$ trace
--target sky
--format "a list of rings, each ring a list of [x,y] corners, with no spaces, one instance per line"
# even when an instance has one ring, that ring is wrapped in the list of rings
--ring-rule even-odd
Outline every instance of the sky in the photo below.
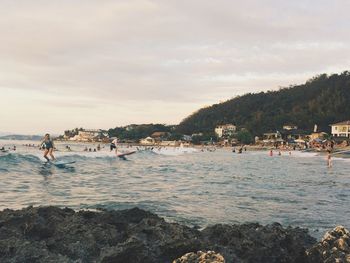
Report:
[[[124,0],[0,0],[0,132],[12,132],[26,134],[41,134],[45,133],[62,134],[64,130],[77,127],[106,129],[130,124],[153,123],[176,124],[199,108],[223,101],[245,93],[274,90],[296,84],[301,84],[316,75],[324,73],[331,74],[349,70],[350,60],[350,0],[299,0],[291,1],[269,0],[247,0],[243,1],[229,0]]]

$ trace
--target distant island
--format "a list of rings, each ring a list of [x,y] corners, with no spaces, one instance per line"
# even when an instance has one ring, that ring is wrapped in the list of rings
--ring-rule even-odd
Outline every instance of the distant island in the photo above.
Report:
[[[5,140],[27,140],[38,141],[42,140],[43,136],[37,135],[17,135],[14,134],[10,135],[0,136],[0,139]]]

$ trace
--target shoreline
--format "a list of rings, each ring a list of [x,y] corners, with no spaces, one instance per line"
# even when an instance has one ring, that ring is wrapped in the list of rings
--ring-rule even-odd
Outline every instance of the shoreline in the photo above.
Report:
[[[315,238],[311,237],[306,229],[295,227],[285,227],[276,222],[265,226],[255,223],[228,225],[220,224],[209,226],[200,231],[181,224],[167,222],[162,218],[150,212],[137,208],[125,210],[105,210],[93,211],[85,210],[75,211],[70,208],[46,207],[29,207],[18,210],[6,209],[0,212],[0,262],[7,262],[141,262],[157,263],[171,262],[190,252],[207,251],[214,251],[222,256],[227,262],[306,262],[311,263],[332,262],[336,259],[350,258],[350,234],[344,227],[339,226],[325,234],[322,242],[317,242]],[[180,262],[196,262],[194,261],[176,261]]]
[[[162,147],[179,148],[179,147],[199,149],[209,147],[215,147],[219,149],[226,149],[239,148],[241,145],[232,146],[210,145],[204,145],[184,144],[182,147],[181,144],[177,145],[173,145],[169,144],[170,145],[152,144],[148,145],[137,143],[124,143],[122,142],[118,144],[122,146],[143,147]],[[273,145],[265,145],[263,146],[259,144],[251,144],[249,145],[242,145],[248,149],[246,151],[261,151],[268,150],[293,151],[304,151],[316,153],[327,153],[326,149],[320,151],[319,148],[297,149],[298,150],[279,148],[276,149]],[[59,140],[55,140],[56,143],[63,144],[71,144],[73,145],[78,144],[105,145],[109,145],[109,142],[95,141],[81,141]],[[335,146],[334,149],[336,151],[350,150],[350,146],[345,146],[339,147]],[[0,139],[6,141],[16,141],[20,142],[25,141],[31,141],[29,140],[18,140]],[[32,141],[35,142],[41,142],[39,141]]]

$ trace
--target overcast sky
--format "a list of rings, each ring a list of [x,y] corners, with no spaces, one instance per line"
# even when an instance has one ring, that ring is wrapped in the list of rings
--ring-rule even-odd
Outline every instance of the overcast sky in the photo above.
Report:
[[[77,127],[94,128],[107,128],[134,123],[157,123],[176,124],[199,108],[246,93],[276,89],[293,84],[300,84],[319,73],[339,73],[350,68],[350,0],[298,0],[294,1],[266,0],[247,0],[243,1],[227,0],[124,0],[0,0],[0,131],[24,133],[62,133],[65,129]]]

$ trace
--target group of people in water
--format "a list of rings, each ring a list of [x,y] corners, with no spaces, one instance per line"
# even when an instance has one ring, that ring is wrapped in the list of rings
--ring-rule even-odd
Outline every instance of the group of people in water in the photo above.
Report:
[[[327,161],[327,165],[329,168],[332,167],[332,148],[327,148],[327,155],[326,159]],[[269,156],[271,156],[271,158],[274,154],[273,150],[271,149],[269,152]],[[281,150],[278,151],[278,156],[281,156],[282,154]],[[292,152],[290,151],[287,152],[289,153],[287,154],[292,155]]]
[[[50,134],[45,134],[45,135],[39,147],[44,151],[43,157],[49,162],[50,161],[55,161],[56,159],[53,153],[55,149],[55,146],[53,141],[50,136]],[[332,153],[334,145],[334,143],[330,143],[329,145],[326,145],[327,159],[327,165],[328,167],[332,167]],[[118,146],[118,139],[116,138],[111,142],[110,147],[110,151],[116,150],[115,151],[117,154]],[[84,151],[87,152],[96,152],[101,150],[101,147],[99,143],[96,148],[92,149],[92,148],[85,147]],[[246,146],[242,146],[237,149],[233,146],[232,152],[242,153],[244,151],[242,150],[247,151],[247,147]],[[4,146],[0,148],[0,152],[8,152],[8,150],[11,150],[16,151],[16,146],[11,147],[7,148],[6,150]],[[35,145],[33,144],[27,144],[23,146],[31,147],[35,147]],[[269,152],[269,155],[272,156],[274,155],[272,148]],[[71,150],[70,146],[66,146],[66,151],[71,151]],[[281,150],[279,150],[277,155],[281,156],[282,155]],[[289,148],[288,151],[289,155],[291,155],[291,151]],[[152,149],[153,151],[153,146]]]
[[[48,161],[50,161],[50,159],[48,158],[48,154],[51,158],[51,161],[52,161],[55,161],[56,159],[54,155],[53,156],[53,152],[55,148],[53,140],[51,139],[49,134],[45,134],[45,136],[42,142],[41,143],[40,148],[44,150],[44,155],[43,157]],[[85,147],[84,151],[87,152],[96,152],[101,150],[101,145],[99,144],[96,146],[98,147],[93,149]],[[72,151],[70,147],[70,146],[67,145],[66,148],[67,151]],[[114,145],[116,145],[116,143],[114,140]]]
[[[237,151],[236,150],[235,146],[232,151],[234,153],[238,152],[236,153],[240,154],[244,151],[242,150],[247,151],[247,146],[245,146],[241,145],[243,146],[239,147]]]
[[[51,161],[55,161],[56,159],[54,155],[53,156],[53,152],[55,148],[53,140],[51,139],[49,134],[45,134],[45,136],[43,140],[40,145],[40,148],[44,150],[44,154],[43,156],[48,162]],[[99,144],[98,143],[97,148],[91,149],[92,148],[85,147],[84,151],[87,152],[96,152],[101,150],[101,145]],[[118,138],[117,140],[117,138],[113,140],[110,145],[110,150],[112,151],[114,148],[117,153]],[[66,146],[66,150],[71,151],[71,150],[70,146]],[[51,160],[47,157],[50,156],[51,158]]]
[[[91,148],[85,147],[83,151],[86,152],[96,152],[101,150],[100,144],[99,146],[98,144],[97,148]]]
[[[273,156],[274,154],[273,150],[271,149],[269,152],[269,156]],[[281,156],[282,154],[281,150],[278,150],[278,156]],[[289,149],[288,154],[291,155],[292,155],[292,153]]]
[[[16,149],[17,149],[15,145],[11,148],[12,147],[8,147],[8,148],[7,150],[4,146],[0,148],[0,152],[4,152],[3,153],[10,151],[16,151]]]

